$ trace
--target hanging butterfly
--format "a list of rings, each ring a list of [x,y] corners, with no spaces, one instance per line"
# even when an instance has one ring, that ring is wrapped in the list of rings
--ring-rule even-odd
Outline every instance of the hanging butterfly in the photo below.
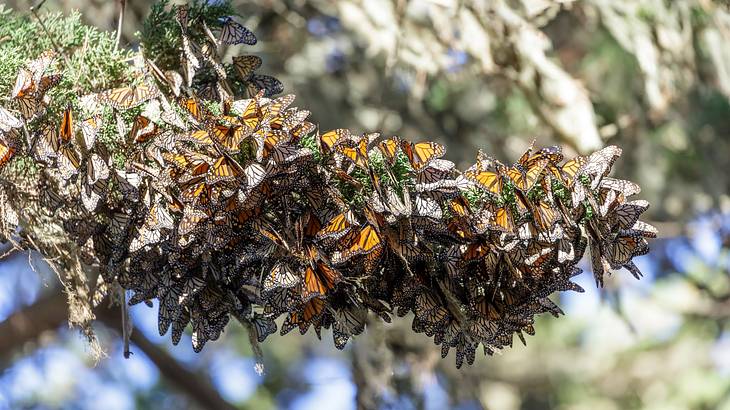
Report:
[[[217,142],[229,153],[234,154],[240,152],[240,146],[244,139],[250,134],[250,130],[241,125],[223,125],[219,124],[212,127],[211,134],[216,142]]]
[[[252,326],[255,335],[253,335],[258,342],[261,343],[270,335],[277,331],[277,326],[273,319],[264,316],[259,314],[255,313],[252,319],[249,320]]]
[[[311,325],[320,319],[325,309],[326,305],[325,300],[318,298],[312,298],[301,307],[298,311],[290,312],[283,325],[280,332],[281,335],[285,335],[294,328],[298,327],[301,334],[305,334]]]
[[[353,142],[347,141],[336,147],[337,152],[349,160],[356,166],[366,171],[369,171],[369,159],[367,150],[368,142],[367,138],[362,138],[357,142]]]
[[[614,146],[608,146],[591,154],[578,172],[579,175],[585,175],[591,177],[591,181],[590,185],[591,189],[597,189],[603,178],[611,168],[613,164],[622,152],[621,148]]]
[[[243,173],[243,170],[239,164],[232,158],[227,155],[221,155],[210,168],[209,173],[207,177],[207,181],[212,184],[216,184],[220,181],[226,181],[235,179]]]
[[[17,77],[15,84],[11,93],[11,98],[17,98],[25,96],[29,94],[46,92],[41,87],[44,72],[48,69],[55,59],[57,54],[54,50],[46,50],[37,58],[31,61],[21,68]]]
[[[335,129],[319,136],[320,144],[323,152],[331,152],[338,146],[346,141],[350,140],[351,135],[349,129]]]
[[[85,150],[90,151],[94,147],[99,131],[102,126],[102,120],[101,116],[94,116],[84,120],[80,122],[80,127],[83,137]]]
[[[110,172],[109,167],[105,161],[96,153],[92,153],[87,160],[87,169],[86,173],[87,179],[87,184],[92,185],[100,180],[107,180],[110,176]]]
[[[180,97],[181,87],[184,81],[182,77],[178,72],[171,70],[167,70],[163,72],[153,61],[149,59],[145,59],[145,61],[153,75],[158,82],[162,84],[166,84],[170,89],[175,97]]]
[[[268,293],[276,289],[284,289],[293,287],[297,285],[301,282],[301,278],[295,274],[289,265],[285,262],[277,262],[271,270],[264,280],[263,285],[263,292]]]
[[[245,81],[249,80],[254,71],[260,68],[262,64],[262,60],[260,57],[253,55],[243,55],[239,56],[236,56],[232,58],[233,67],[236,72],[241,80]]]
[[[422,170],[434,160],[443,156],[445,152],[445,148],[440,144],[433,142],[423,142],[413,143],[406,141],[401,141],[401,148],[408,158],[412,168],[418,173]]]
[[[531,190],[540,179],[544,170],[550,162],[550,160],[547,155],[543,155],[542,151],[538,151],[535,155],[531,155],[532,149],[532,144],[529,149],[524,153],[516,164],[508,168],[498,166],[498,171],[506,175],[512,182],[519,191],[526,193]]]
[[[241,44],[254,45],[257,43],[257,39],[253,33],[241,24],[235,21],[229,16],[219,18],[219,21],[222,25],[219,39],[221,43],[231,45]]]
[[[15,128],[19,128],[23,126],[23,122],[14,116],[13,116],[11,112],[4,108],[5,107],[0,106],[0,129],[3,133],[7,133],[11,131],[11,130]]]
[[[9,162],[13,155],[15,151],[14,147],[8,143],[4,141],[0,140],[0,169]]]
[[[18,106],[18,108],[25,122],[28,123],[44,115],[48,105],[43,98],[37,98],[32,95],[24,95],[16,99]]]
[[[464,172],[464,177],[471,181],[475,182],[479,187],[498,197],[502,194],[504,182],[503,177],[500,173],[489,171],[483,169],[481,163],[478,163],[468,170]]]
[[[158,125],[149,118],[143,115],[138,115],[134,120],[132,128],[130,134],[134,142],[140,144],[148,141],[158,135],[160,131]]]
[[[59,145],[63,145],[68,144],[73,140],[74,134],[73,114],[71,104],[69,103],[66,108],[63,115],[59,130],[59,139],[60,137]]]
[[[247,87],[248,96],[254,96],[263,91],[265,97],[272,97],[283,92],[284,90],[284,86],[282,82],[273,76],[258,74],[253,73],[246,81]]]
[[[151,99],[156,98],[160,95],[160,91],[155,85],[148,83],[144,83],[134,86],[126,86],[109,90],[101,94],[101,100],[109,104],[114,108],[118,110],[127,110],[138,106]]]
[[[326,296],[331,291],[341,282],[343,278],[340,272],[332,268],[321,262],[317,262],[315,266],[307,266],[305,270],[301,296],[304,303],[315,297]]]

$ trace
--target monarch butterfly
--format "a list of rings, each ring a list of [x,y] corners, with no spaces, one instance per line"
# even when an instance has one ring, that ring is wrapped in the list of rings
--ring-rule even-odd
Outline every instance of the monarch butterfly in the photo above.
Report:
[[[515,233],[515,226],[513,218],[510,210],[505,206],[498,207],[491,205],[487,208],[489,208],[491,212],[491,216],[490,225],[491,227],[504,232],[511,233]]]
[[[337,271],[333,269],[321,262],[317,262],[315,267],[308,266],[305,270],[302,292],[302,301],[305,302],[315,297],[321,296],[325,296],[339,284],[342,280],[342,275]]]
[[[525,193],[531,190],[539,179],[549,162],[549,159],[545,158],[540,158],[530,162],[528,155],[530,151],[528,150],[523,156],[518,164],[516,164],[506,170],[506,174],[514,184],[516,188]]]
[[[577,177],[579,171],[587,161],[587,157],[578,156],[568,161],[560,167],[553,165],[549,166],[551,171],[559,181],[569,188],[572,187]]]
[[[646,254],[649,250],[648,244],[645,238],[634,232],[629,231],[618,235],[614,240],[605,243],[606,252],[605,256],[612,267],[622,266],[631,261],[634,257]]]
[[[264,342],[267,337],[277,331],[277,326],[273,319],[264,316],[259,314],[255,313],[252,319],[248,320],[251,324],[256,340],[260,343]]]
[[[441,190],[458,187],[460,183],[458,179],[452,179],[451,175],[455,165],[453,162],[441,159],[435,159],[426,167],[422,171],[416,175],[416,184],[415,189],[420,192]]]
[[[247,86],[247,91],[250,97],[256,95],[261,91],[265,97],[271,97],[284,91],[284,86],[282,82],[276,78],[268,75],[263,75],[254,73],[246,80]]]
[[[186,98],[184,97],[177,98],[178,105],[191,115],[194,120],[198,122],[202,122],[205,118],[209,116],[210,114],[203,106],[200,100],[195,96]]]
[[[577,174],[586,175],[593,178],[590,185],[591,189],[596,189],[600,184],[602,179],[610,169],[617,158],[622,154],[622,149],[616,146],[608,146],[591,154],[579,170]]]
[[[59,84],[63,77],[62,74],[51,74],[53,75],[43,76],[40,80],[37,91],[33,94],[37,98],[43,98],[47,91]]]
[[[166,206],[159,201],[154,203],[150,209],[146,218],[145,223],[152,229],[157,230],[162,229],[166,229],[170,230],[174,229],[174,221],[168,211]]]
[[[70,143],[74,135],[73,122],[73,115],[70,102],[63,114],[62,120],[59,131],[60,144],[65,144]]]
[[[240,118],[246,126],[250,129],[257,129],[260,121],[260,113],[259,98],[253,98],[249,100],[249,101]]]
[[[421,216],[430,217],[435,219],[439,219],[443,218],[443,212],[440,205],[436,200],[425,195],[417,195],[415,198],[415,213]]]
[[[9,133],[12,129],[22,127],[24,123],[14,116],[6,109],[0,106],[0,130],[4,133]]]
[[[15,151],[11,145],[4,142],[0,141],[0,168],[1,168],[10,161]]]
[[[83,136],[85,149],[88,151],[94,147],[98,133],[101,128],[102,124],[102,120],[101,116],[94,116],[84,120],[80,124],[80,128]]]
[[[329,239],[338,240],[350,231],[350,230],[354,224],[354,216],[351,211],[338,214],[331,219],[315,236],[319,239]]]
[[[100,180],[92,184],[84,184],[81,188],[81,203],[87,211],[94,212],[99,205],[99,203],[106,193],[107,185],[106,181]]]
[[[317,127],[312,123],[307,121],[305,121],[300,124],[296,126],[292,129],[290,131],[292,143],[298,142],[304,137],[312,133]]]
[[[109,235],[111,239],[117,243],[125,238],[131,221],[131,216],[121,211],[115,211],[111,216],[110,221],[107,227],[106,231]]]
[[[52,50],[46,50],[37,58],[27,63],[24,67],[20,69],[16,82],[11,93],[11,98],[17,98],[30,93],[39,92],[38,88],[41,83],[43,74],[46,70],[53,62],[57,54]]]
[[[159,243],[162,239],[162,235],[160,231],[151,229],[148,226],[144,225],[137,229],[137,233],[130,243],[129,248],[129,252],[134,253],[148,245]]]
[[[115,169],[114,177],[118,187],[123,196],[126,200],[135,201],[138,197],[140,183],[141,185],[142,178],[140,174],[135,172],[131,172]]]
[[[220,17],[219,20],[222,24],[220,36],[220,41],[224,44],[232,45],[239,44],[255,45],[258,41],[252,32],[242,25],[233,20],[230,16]]]
[[[445,322],[449,317],[449,313],[439,301],[429,291],[424,289],[416,298],[415,302],[414,311],[416,318],[423,322],[427,334],[429,333],[433,334],[437,327]]]
[[[533,211],[534,220],[539,230],[544,231],[548,231],[559,221],[559,217],[558,213],[550,203],[541,200],[537,205],[533,207],[532,211]]]
[[[35,136],[34,149],[36,154],[36,158],[41,161],[47,161],[51,158],[55,158],[60,148],[58,134],[57,130],[52,125],[45,125],[41,130],[37,132]]]
[[[596,283],[599,287],[603,287],[603,276],[605,272],[610,269],[609,263],[605,260],[600,244],[594,240],[590,240],[589,244],[591,260],[591,264],[594,276]]]
[[[227,75],[226,70],[218,60],[217,55],[217,44],[215,40],[212,42],[203,40],[203,44],[201,49],[201,53],[208,65],[212,67],[216,75],[219,80],[227,80]],[[205,25],[204,23],[204,27],[207,28]]]
[[[303,123],[311,113],[307,110],[299,110],[295,108],[289,108],[284,114],[282,119],[281,128],[285,131],[290,132],[296,127]]]
[[[499,196],[502,194],[503,186],[503,178],[501,174],[494,172],[483,170],[481,165],[480,163],[465,172],[464,176],[471,181],[476,182],[479,187],[486,190],[494,195]]]
[[[22,116],[27,123],[41,116],[46,113],[47,103],[41,98],[37,98],[32,95],[24,95],[16,99],[18,106]]]
[[[201,229],[200,223],[209,218],[209,214],[200,210],[188,206],[183,209],[183,215],[177,227],[179,235],[187,235],[200,229]]]
[[[212,134],[217,142],[221,144],[229,153],[235,153],[240,152],[240,145],[250,132],[249,130],[240,125],[232,125],[228,126],[219,124],[214,126],[212,129]]]
[[[391,165],[395,162],[397,155],[397,151],[400,144],[400,140],[397,136],[393,136],[382,141],[378,144],[378,148],[383,155],[386,159]]]
[[[232,93],[226,82],[217,80],[213,81],[207,81],[201,84],[197,94],[201,99],[217,102],[226,102],[231,100]]]
[[[275,289],[290,288],[297,285],[301,282],[301,278],[294,273],[294,272],[286,262],[277,262],[271,270],[263,282],[263,292],[268,293]]]
[[[87,170],[86,174],[87,178],[87,184],[92,185],[100,180],[105,180],[109,178],[110,174],[109,168],[107,164],[98,154],[92,153],[87,162]]]
[[[336,129],[323,134],[320,137],[320,141],[324,152],[331,152],[334,148],[350,138],[350,131],[347,129]]]
[[[200,63],[196,56],[192,52],[190,48],[189,39],[184,35],[182,36],[183,46],[183,50],[180,55],[181,66],[183,67],[183,75],[186,83],[188,87],[192,86],[193,79],[195,75],[198,68],[200,68]]]
[[[356,335],[362,333],[364,329],[367,312],[365,309],[351,308],[343,308],[334,311],[333,335],[334,343],[336,348],[341,350],[345,347],[347,342],[352,335]]]
[[[35,88],[33,79],[34,75],[31,71],[23,67],[21,67],[19,72],[14,86],[10,96],[13,98],[17,98],[23,96],[32,92]]]
[[[269,123],[276,118],[280,116],[283,111],[292,104],[296,97],[292,94],[289,94],[270,101],[269,103],[262,106],[261,109],[264,117],[263,120],[264,123]]]
[[[262,64],[262,60],[260,57],[253,55],[242,55],[240,56],[236,56],[232,58],[233,66],[239,76],[243,80],[248,80],[255,70],[259,69]]]
[[[445,152],[445,148],[440,144],[433,142],[425,142],[411,143],[407,141],[401,141],[401,148],[408,158],[412,167],[416,172],[420,172],[434,160],[443,156]]]
[[[280,334],[284,335],[290,331],[295,327],[298,327],[301,334],[305,334],[309,327],[315,322],[320,319],[326,306],[325,300],[318,298],[312,298],[302,306],[301,310],[294,312],[290,312],[281,329]]]
[[[102,100],[108,103],[114,108],[118,110],[127,110],[138,106],[147,101],[157,97],[160,95],[159,89],[154,85],[147,83],[143,83],[136,86],[129,86],[108,90],[102,94]]]
[[[271,156],[275,163],[279,164],[284,163],[292,162],[312,155],[312,153],[309,149],[305,148],[300,148],[296,146],[288,144],[281,144],[273,148]]]
[[[365,170],[369,170],[369,159],[367,150],[368,140],[362,137],[358,142],[353,144],[345,143],[336,147],[337,151],[357,166]]]
[[[382,248],[383,244],[380,237],[374,227],[369,224],[362,229],[361,229],[349,247],[349,254],[353,256],[363,254],[372,254]],[[375,256],[379,256],[378,252]]]
[[[151,59],[145,59],[145,62],[150,69],[153,75],[157,80],[159,82],[167,85],[173,93],[175,97],[180,97],[180,90],[183,82],[183,78],[178,72],[171,70],[166,70],[164,73]]]
[[[209,132],[205,130],[196,130],[177,135],[177,138],[180,141],[188,141],[203,146],[210,146],[214,145],[213,139],[210,136]]]
[[[240,165],[233,159],[225,155],[223,155],[217,159],[215,163],[211,166],[207,180],[210,183],[214,184],[220,181],[232,180],[238,177],[242,171]]]

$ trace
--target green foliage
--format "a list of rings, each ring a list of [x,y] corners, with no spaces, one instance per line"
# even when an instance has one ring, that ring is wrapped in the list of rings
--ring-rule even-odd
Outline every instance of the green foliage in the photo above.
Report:
[[[176,12],[168,0],[161,0],[152,5],[150,14],[145,20],[141,31],[137,33],[145,56],[152,59],[163,69],[175,69],[179,67],[181,46],[180,27],[176,20]],[[226,16],[232,16],[236,14],[229,0],[210,2],[199,0],[194,0],[189,5],[188,23],[192,26],[203,21],[210,27],[220,26],[219,18]],[[192,31],[191,36],[197,41],[196,32]]]
[[[0,5],[0,92],[5,96],[13,86],[19,68],[28,61],[49,49],[56,49],[62,56],[55,70],[61,70],[64,76],[60,84],[51,91],[51,96],[64,105],[69,101],[75,99],[75,95],[81,95],[117,85],[124,81],[129,68],[127,61],[134,53],[122,49],[116,50],[114,36],[110,33],[101,31],[82,22],[80,13],[74,12],[65,17],[60,13],[39,14],[43,27],[34,16],[14,13]]]

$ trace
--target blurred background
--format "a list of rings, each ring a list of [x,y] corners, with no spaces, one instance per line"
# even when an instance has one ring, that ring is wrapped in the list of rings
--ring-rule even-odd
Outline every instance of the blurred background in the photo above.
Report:
[[[589,152],[611,143],[625,149],[613,175],[638,182],[651,206],[645,217],[661,231],[649,254],[635,260],[646,276],[639,282],[623,271],[615,272],[602,290],[596,289],[587,263],[577,281],[587,292],[554,296],[567,315],[540,318],[527,346],[518,345],[494,357],[478,357],[475,365],[455,370],[453,353],[443,360],[428,337],[411,332],[409,317],[385,326],[374,323],[344,351],[336,351],[327,330],[320,342],[314,334],[270,337],[263,346],[265,371],[258,375],[246,332],[234,323],[220,339],[194,355],[187,335],[178,346],[157,334],[156,307],[134,306],[133,356],[123,359],[118,310],[100,312],[96,330],[107,356],[96,363],[79,331],[68,328],[65,301],[58,280],[34,254],[15,254],[0,261],[0,409],[267,408],[317,409],[388,408],[399,409],[730,409],[730,235],[730,7],[722,0],[517,0],[513,1],[439,0],[233,0],[242,22],[256,33],[260,43],[246,49],[230,48],[228,56],[252,51],[264,57],[265,73],[278,76],[323,129],[346,127],[358,132],[378,130],[416,140],[431,139],[447,145],[447,157],[463,169],[474,162],[479,148],[504,161],[514,161],[534,138],[538,145],[560,144],[567,155]],[[79,8],[88,23],[112,31],[116,25],[115,3],[108,0],[47,0],[43,9],[69,11]],[[129,0],[122,44],[132,48],[150,3],[139,0]],[[28,1],[9,1],[9,7],[27,14]]]

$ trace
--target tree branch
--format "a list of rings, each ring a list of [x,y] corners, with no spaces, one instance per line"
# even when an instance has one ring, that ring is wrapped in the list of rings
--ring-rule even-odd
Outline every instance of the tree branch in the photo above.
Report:
[[[4,359],[8,359],[11,354],[27,343],[35,340],[43,333],[47,331],[54,331],[62,324],[68,320],[68,308],[65,296],[60,292],[53,292],[52,295],[39,300],[35,303],[16,312],[0,324],[0,356]]]
[[[167,379],[180,390],[195,400],[202,408],[235,410],[237,408],[223,399],[209,381],[185,368],[165,351],[146,338],[141,331],[131,333],[131,341],[145,353]],[[117,309],[99,309],[96,316],[107,326],[118,331],[122,328],[121,317]]]
[[[18,311],[0,324],[0,358],[4,361],[8,360],[13,353],[19,350],[26,344],[39,338],[44,332],[55,331],[68,320],[68,308],[66,296],[61,292],[55,290],[52,294],[39,300],[33,304]],[[140,332],[134,332],[131,338],[132,342],[153,362],[167,380],[180,391],[195,400],[200,407],[215,409],[235,409],[237,408],[222,398],[208,380],[198,374],[192,372],[184,367],[166,352],[148,339]],[[107,326],[116,330],[121,330],[121,318],[117,309],[101,306],[95,310],[98,319]]]

